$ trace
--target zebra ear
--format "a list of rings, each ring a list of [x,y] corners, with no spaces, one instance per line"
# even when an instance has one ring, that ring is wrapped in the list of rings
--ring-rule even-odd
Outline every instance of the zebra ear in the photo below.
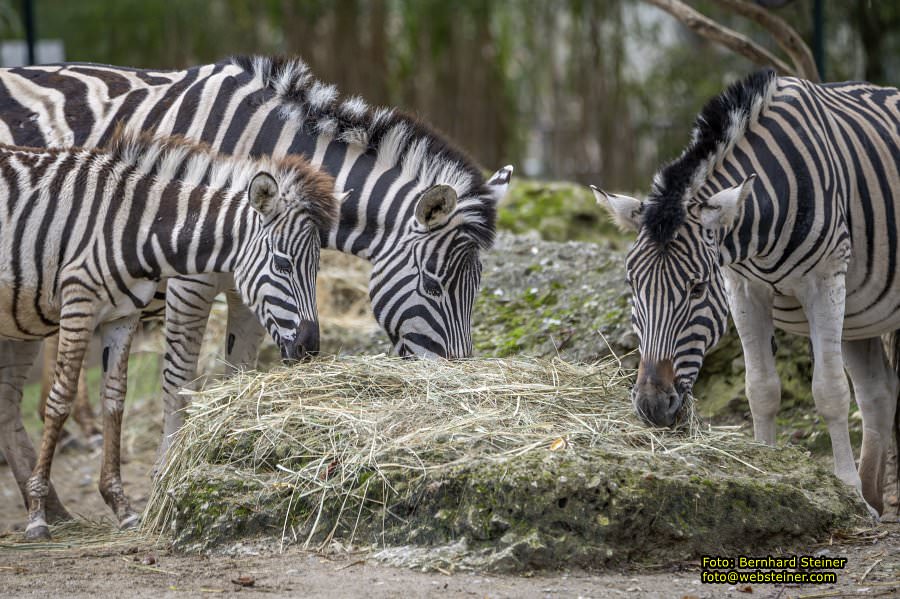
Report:
[[[613,220],[620,229],[627,231],[638,231],[642,223],[641,217],[642,203],[640,200],[627,196],[607,193],[592,185],[591,188],[595,196],[597,203],[605,207],[610,214]]]
[[[429,188],[422,193],[416,206],[415,213],[416,220],[425,228],[430,230],[441,225],[445,224],[456,207],[458,197],[454,188],[448,185],[438,184]]]
[[[343,203],[351,194],[354,190],[350,188],[349,190],[345,190],[341,192],[337,191],[333,191],[332,195],[334,199],[339,205]]]
[[[735,186],[720,191],[711,196],[707,201],[700,206],[701,210],[700,216],[702,225],[706,228],[714,230],[725,229],[731,229],[741,210],[744,201],[751,192],[756,175],[752,174],[742,182]]]
[[[266,172],[259,172],[251,181],[248,190],[248,195],[251,206],[264,216],[269,216],[275,211],[278,194],[278,186],[276,181],[273,176]]]
[[[486,183],[486,185],[490,191],[494,201],[499,203],[505,196],[509,186],[514,167],[511,165],[507,165],[493,174]]]

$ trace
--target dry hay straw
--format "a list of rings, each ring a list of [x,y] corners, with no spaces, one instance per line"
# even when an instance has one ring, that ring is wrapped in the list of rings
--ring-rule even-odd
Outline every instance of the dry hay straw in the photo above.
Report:
[[[119,530],[113,521],[107,518],[91,518],[80,515],[75,519],[50,525],[53,541],[26,541],[18,530],[0,534],[0,551],[41,552],[63,552],[75,549],[80,550],[94,549],[104,551],[119,551],[134,548],[138,546],[145,547],[154,546],[158,538],[149,536],[137,529]]]
[[[291,537],[306,544],[329,541],[337,528],[354,530],[360,518],[374,517],[392,494],[391,476],[403,471],[408,478],[432,478],[448,467],[474,460],[502,460],[534,451],[553,451],[597,447],[620,454],[705,453],[757,470],[727,450],[739,435],[729,431],[702,429],[692,415],[677,432],[648,429],[633,416],[627,390],[630,375],[615,360],[588,366],[568,364],[559,360],[497,359],[448,362],[409,360],[377,356],[324,359],[267,373],[245,372],[194,395],[186,424],[170,449],[166,466],[152,492],[144,518],[145,528],[160,533],[171,531],[175,520],[175,489],[190,487],[191,475],[210,469],[210,462],[246,480],[254,477],[263,489],[289,489],[278,509],[283,515],[282,541]],[[287,521],[298,502],[311,507],[306,520],[293,528]],[[323,515],[324,505],[340,506],[337,517]]]

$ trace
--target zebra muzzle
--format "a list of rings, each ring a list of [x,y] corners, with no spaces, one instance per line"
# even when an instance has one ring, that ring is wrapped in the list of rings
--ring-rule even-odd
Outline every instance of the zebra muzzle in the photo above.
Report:
[[[683,397],[675,388],[674,368],[671,360],[664,360],[657,362],[646,362],[642,360],[639,367],[637,381],[632,391],[632,398],[635,410],[644,421],[651,425],[659,427],[669,427],[674,424],[678,413],[682,407]]]
[[[282,359],[286,362],[302,361],[318,354],[320,341],[318,322],[309,320],[302,320],[300,324],[297,328],[295,336],[291,339],[285,339],[281,345]]]

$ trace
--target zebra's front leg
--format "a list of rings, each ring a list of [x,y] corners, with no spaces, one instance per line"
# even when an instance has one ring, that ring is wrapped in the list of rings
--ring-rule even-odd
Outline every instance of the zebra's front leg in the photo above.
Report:
[[[101,392],[101,403],[103,410],[103,459],[99,484],[99,490],[106,503],[115,513],[121,529],[136,526],[139,517],[132,509],[124,491],[121,476],[121,426],[127,387],[127,369],[131,343],[139,322],[139,314],[105,324],[101,327],[103,376]]]
[[[226,293],[228,308],[228,315],[226,335],[226,358],[230,372],[243,368],[256,368],[258,352],[266,332],[253,313],[243,302],[237,291],[232,287]]]
[[[729,274],[725,277],[731,305],[732,315],[742,346],[745,363],[745,377],[746,391],[753,420],[755,440],[774,446],[776,438],[776,418],[781,398],[781,387],[774,356],[774,327],[772,315],[773,291],[768,286],[754,285],[749,280]]]
[[[94,316],[91,306],[82,301],[67,302],[63,295],[60,323],[60,338],[54,380],[46,403],[43,434],[35,468],[27,483],[29,506],[28,522],[25,533],[26,539],[45,539],[50,537],[46,519],[50,486],[49,480],[52,462],[61,431],[76,396],[79,375],[94,326]]]
[[[166,292],[166,307],[164,333],[166,347],[162,375],[162,386],[164,409],[163,435],[157,454],[154,477],[163,466],[166,453],[174,434],[184,425],[184,409],[189,401],[179,392],[185,388],[194,388],[197,384],[197,367],[203,339],[212,304],[219,291],[216,276],[202,275],[188,278],[173,278],[168,281]]]
[[[849,436],[848,419],[851,394],[844,368],[842,341],[846,293],[844,272],[813,273],[804,291],[798,297],[809,323],[814,361],[812,391],[817,411],[827,424],[832,445],[835,475],[844,482],[862,491],[860,478],[856,468]]]
[[[859,465],[859,474],[864,499],[880,513],[883,513],[883,486],[885,467],[892,438],[898,391],[898,377],[888,363],[881,337],[843,343],[844,364],[853,384],[856,400],[862,414],[863,434]]]
[[[40,348],[41,341],[22,341],[0,340],[0,450],[8,463],[19,488],[26,506],[29,502],[27,484],[36,464],[36,452],[22,422],[21,413],[22,392],[29,372]],[[53,522],[72,519],[70,515],[60,502],[51,483],[48,489],[46,508],[48,521]]]

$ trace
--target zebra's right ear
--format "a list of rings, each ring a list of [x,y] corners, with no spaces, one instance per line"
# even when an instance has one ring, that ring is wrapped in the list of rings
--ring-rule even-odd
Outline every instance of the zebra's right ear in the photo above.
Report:
[[[431,230],[446,223],[457,206],[458,195],[454,188],[448,185],[438,184],[425,190],[421,195],[416,205],[415,212],[415,217],[420,224],[428,230]]]
[[[248,195],[251,206],[261,214],[267,217],[273,213],[276,207],[278,192],[278,184],[272,175],[266,172],[259,172],[251,181],[248,190]]]
[[[597,203],[603,206],[607,210],[618,227],[623,230],[630,231],[638,231],[642,223],[641,218],[642,202],[638,199],[627,196],[607,193],[592,185],[591,188],[595,196]]]

